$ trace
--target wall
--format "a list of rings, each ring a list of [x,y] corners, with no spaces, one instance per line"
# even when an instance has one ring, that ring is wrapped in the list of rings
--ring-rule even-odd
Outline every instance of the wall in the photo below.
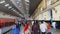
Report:
[[[55,9],[57,11],[52,10],[53,18],[51,19],[56,20],[58,20],[59,22],[60,18],[60,5],[56,6]]]
[[[39,15],[37,13],[37,17],[36,15],[35,20],[50,20],[51,18],[50,11],[47,11]]]

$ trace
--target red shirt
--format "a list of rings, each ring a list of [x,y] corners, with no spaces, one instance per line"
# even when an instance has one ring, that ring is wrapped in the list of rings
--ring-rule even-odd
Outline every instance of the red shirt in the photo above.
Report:
[[[24,31],[26,31],[28,29],[28,25],[26,24],[24,27]]]
[[[47,26],[47,29],[50,29],[50,24],[48,22]]]

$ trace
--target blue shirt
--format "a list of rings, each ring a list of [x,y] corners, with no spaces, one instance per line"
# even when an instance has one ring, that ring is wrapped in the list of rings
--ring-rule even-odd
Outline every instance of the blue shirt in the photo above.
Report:
[[[18,29],[15,25],[12,29],[13,30],[13,34],[20,34],[19,27]]]

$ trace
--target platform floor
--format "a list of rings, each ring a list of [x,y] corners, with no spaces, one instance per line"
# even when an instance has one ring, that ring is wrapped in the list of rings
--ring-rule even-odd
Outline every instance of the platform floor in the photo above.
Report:
[[[51,33],[54,34],[60,34],[60,29],[57,29],[57,31],[55,33],[54,30],[55,29],[51,28]],[[24,33],[23,29],[23,25],[21,28],[20,34],[23,34]],[[7,34],[13,34],[11,30],[10,32],[6,33]]]
[[[51,33],[54,34],[60,34],[60,29],[57,29],[57,31],[55,33],[54,30],[55,29],[51,28]]]

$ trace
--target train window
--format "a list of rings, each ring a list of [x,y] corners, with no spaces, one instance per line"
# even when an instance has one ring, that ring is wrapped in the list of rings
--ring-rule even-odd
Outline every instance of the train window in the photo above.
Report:
[[[10,21],[10,25],[13,25],[12,21],[11,23]]]
[[[5,26],[9,26],[9,22],[7,22],[6,21]]]

